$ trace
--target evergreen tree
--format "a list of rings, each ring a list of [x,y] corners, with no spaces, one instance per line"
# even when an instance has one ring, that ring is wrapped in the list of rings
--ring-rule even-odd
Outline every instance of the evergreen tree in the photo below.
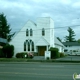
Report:
[[[80,39],[78,39],[77,42],[80,43]]]
[[[15,33],[11,34],[10,32],[11,32],[10,26],[7,22],[6,16],[2,13],[0,13],[0,37],[3,38],[7,39],[8,42],[12,40],[11,39]]]
[[[74,37],[75,36],[75,32],[73,31],[74,30],[69,27],[67,31],[68,31],[69,35],[65,37],[65,41],[68,42],[72,42],[76,41]]]

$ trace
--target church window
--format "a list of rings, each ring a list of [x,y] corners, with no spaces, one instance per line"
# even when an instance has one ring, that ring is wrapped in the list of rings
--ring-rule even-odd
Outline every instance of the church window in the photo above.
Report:
[[[29,36],[29,32],[27,28],[26,31],[26,36]]]
[[[26,42],[24,42],[24,51],[26,51]]]
[[[42,28],[42,36],[45,36],[45,30],[46,29]]]
[[[30,42],[28,42],[28,51],[30,51]]]
[[[30,39],[31,40],[26,40],[24,43],[24,51],[34,51],[34,42]]]
[[[30,36],[34,35],[33,34],[33,30],[31,28],[30,30]]]
[[[32,42],[32,51],[34,51],[34,42]]]

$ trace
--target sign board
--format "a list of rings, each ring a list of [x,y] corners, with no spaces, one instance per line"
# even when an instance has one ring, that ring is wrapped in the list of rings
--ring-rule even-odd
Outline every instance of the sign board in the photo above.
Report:
[[[45,59],[50,59],[51,57],[51,52],[49,51],[45,51]]]

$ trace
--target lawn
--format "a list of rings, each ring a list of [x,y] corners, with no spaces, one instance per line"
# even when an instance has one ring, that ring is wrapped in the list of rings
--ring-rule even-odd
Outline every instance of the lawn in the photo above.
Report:
[[[22,58],[0,58],[0,62],[25,62],[30,59]]]

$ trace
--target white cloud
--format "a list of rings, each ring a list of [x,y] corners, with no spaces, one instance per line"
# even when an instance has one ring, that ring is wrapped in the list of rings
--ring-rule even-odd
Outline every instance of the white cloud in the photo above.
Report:
[[[48,3],[49,2],[50,3],[56,1],[54,0],[31,0],[37,3],[41,3],[39,2],[44,3]]]
[[[4,12],[5,16],[6,14],[9,22],[10,22],[11,26],[13,26],[13,29],[17,27],[18,28],[20,28],[20,26],[24,25],[25,21],[26,23],[28,19],[30,19],[34,21],[34,23],[37,18],[38,17],[51,17],[54,21],[55,25],[54,23],[55,27],[66,27],[64,26],[79,24],[79,23],[80,22],[75,19],[80,17],[80,10],[79,12],[80,5],[80,1],[78,0],[0,0],[0,12]],[[63,34],[65,30],[67,30],[67,28],[65,29],[64,28],[57,30],[58,29],[54,29],[57,31],[55,31],[57,35],[58,35],[58,34],[63,32]],[[76,32],[78,31],[77,29],[80,29],[76,27]],[[65,35],[61,34],[59,35],[63,36]]]
[[[0,0],[0,3],[2,3],[0,6],[2,9],[7,10],[14,13],[16,12],[17,14],[21,14],[23,12],[24,15],[25,13],[29,15],[32,15],[34,11],[33,7],[34,8],[32,5],[28,4],[27,5],[27,1],[26,3],[24,2],[14,2],[16,1],[12,2],[2,0],[1,2]],[[2,8],[2,6],[3,6],[3,7]],[[15,16],[16,16],[16,15],[15,14]]]
[[[3,1],[1,5],[4,7],[2,8],[16,8],[14,7],[19,8],[25,8],[27,5],[27,9],[30,9],[30,5],[29,5],[25,3],[25,4],[18,2],[5,2]]]
[[[52,15],[48,13],[43,13],[42,12],[41,17],[50,17]]]
[[[15,19],[17,17],[12,15],[8,17],[11,19]]]
[[[62,2],[60,3],[66,4],[70,4],[71,2],[71,0],[59,0]]]
[[[80,0],[79,2],[76,2],[71,6],[75,8],[80,8]]]
[[[80,25],[80,20],[78,19],[74,19],[70,22],[74,25]]]

